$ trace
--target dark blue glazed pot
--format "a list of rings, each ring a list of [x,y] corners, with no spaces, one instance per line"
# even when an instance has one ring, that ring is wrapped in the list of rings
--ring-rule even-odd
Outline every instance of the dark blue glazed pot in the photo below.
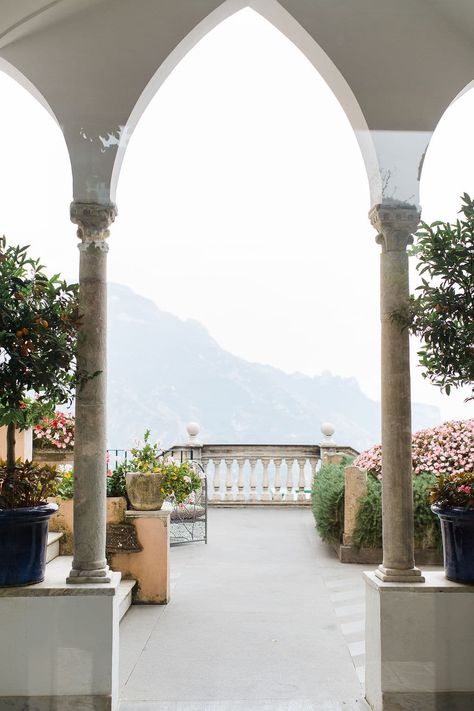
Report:
[[[444,556],[444,564],[446,576],[449,580],[466,583],[474,583],[474,510],[457,507],[440,507],[432,504],[431,510],[440,517],[441,522]]]
[[[11,509],[0,509],[0,587],[13,586],[22,586],[44,581],[46,561],[48,525],[49,518],[58,509],[58,505],[54,503],[46,503],[35,507]]]

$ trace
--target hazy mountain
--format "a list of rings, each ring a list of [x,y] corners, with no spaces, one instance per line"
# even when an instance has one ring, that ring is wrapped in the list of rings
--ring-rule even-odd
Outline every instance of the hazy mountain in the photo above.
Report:
[[[192,319],[184,321],[159,309],[153,302],[136,294],[127,287],[111,283],[109,291],[109,346],[108,427],[110,447],[127,448],[149,427],[165,447],[185,440],[185,424],[193,419],[201,425],[201,438],[203,442],[240,443],[317,443],[321,440],[320,424],[329,420],[336,426],[336,442],[350,445],[360,450],[380,440],[379,404],[364,395],[355,379],[333,376],[329,372],[315,378],[297,373],[289,375],[273,367],[245,361],[223,350],[202,325]],[[437,408],[425,405],[414,405],[414,430],[440,422]]]

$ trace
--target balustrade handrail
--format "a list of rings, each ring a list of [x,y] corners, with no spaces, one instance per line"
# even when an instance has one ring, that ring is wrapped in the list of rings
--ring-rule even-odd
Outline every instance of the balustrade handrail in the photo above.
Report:
[[[331,441],[321,444],[279,444],[211,443],[201,444],[196,441],[191,441],[187,444],[173,446],[174,454],[181,458],[191,458],[200,461],[205,470],[209,486],[209,505],[252,504],[298,504],[309,505],[312,482],[320,462],[325,454],[335,454],[358,455],[357,451],[349,446],[340,446]]]

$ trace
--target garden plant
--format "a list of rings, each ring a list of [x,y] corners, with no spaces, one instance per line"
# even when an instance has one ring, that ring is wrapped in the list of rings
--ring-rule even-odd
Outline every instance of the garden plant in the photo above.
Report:
[[[42,417],[53,412],[55,405],[72,400],[76,384],[76,347],[80,318],[78,312],[78,284],[68,284],[57,275],[48,278],[40,261],[28,256],[27,247],[8,246],[4,237],[0,241],[0,425],[7,426],[7,461],[0,466],[0,490],[3,506],[20,507],[25,505],[25,490],[29,482],[31,493],[27,501],[33,501],[39,495],[44,498],[52,493],[54,486],[53,468],[42,466],[37,467],[15,460],[15,432],[29,427]],[[19,479],[24,483],[19,488]]]
[[[422,282],[410,300],[408,313],[397,313],[393,316],[421,339],[421,347],[418,353],[419,359],[424,371],[423,375],[449,395],[452,388],[464,386],[473,386],[474,380],[474,200],[465,192],[461,198],[460,218],[454,223],[436,221],[430,225],[423,222],[416,235],[416,243],[410,252],[418,258],[417,269]],[[468,399],[474,398],[474,391]]]

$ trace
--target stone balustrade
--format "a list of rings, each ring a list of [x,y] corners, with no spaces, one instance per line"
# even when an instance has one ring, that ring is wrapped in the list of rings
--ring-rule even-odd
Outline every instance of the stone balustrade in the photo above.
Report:
[[[198,442],[199,426],[191,422],[188,426],[188,442],[184,445],[175,446],[172,451],[174,456],[183,459],[193,459],[199,462],[206,473],[208,485],[208,501],[210,506],[249,505],[310,505],[312,481],[321,461],[328,455],[341,454],[357,455],[356,449],[345,446],[337,446],[333,440],[334,428],[326,422],[322,427],[324,439],[320,445],[283,444],[202,444]]]

